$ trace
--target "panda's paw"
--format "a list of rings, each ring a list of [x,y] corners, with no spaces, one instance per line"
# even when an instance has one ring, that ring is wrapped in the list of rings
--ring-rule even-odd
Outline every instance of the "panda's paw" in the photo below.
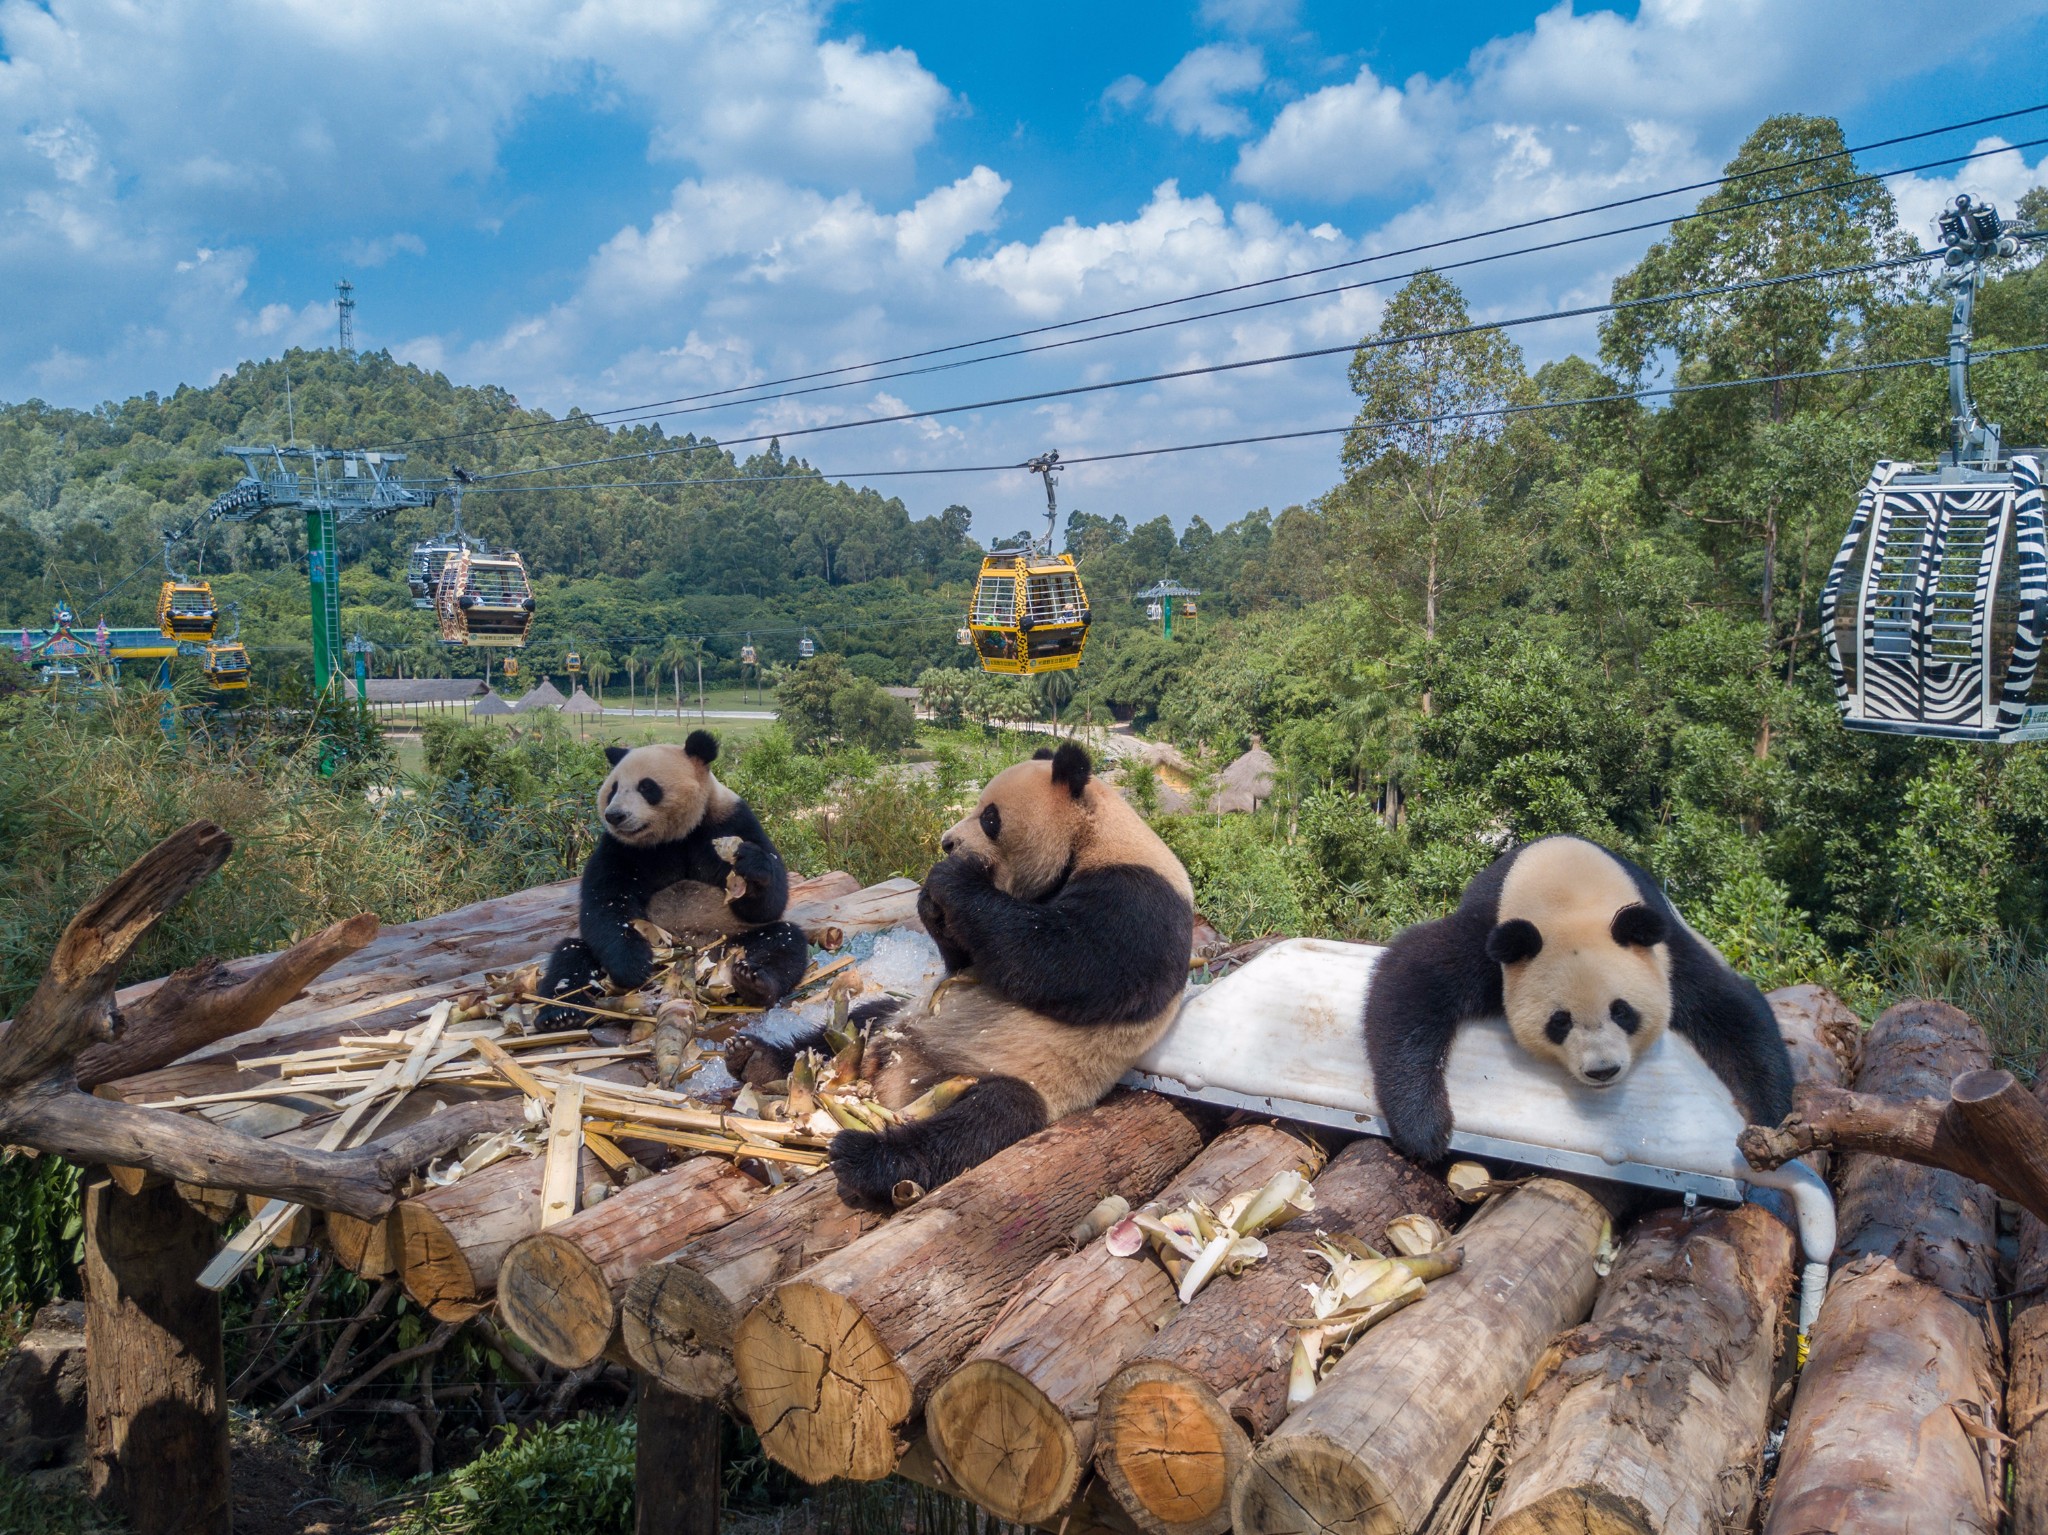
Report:
[[[724,1063],[729,1074],[736,1080],[759,1088],[786,1076],[794,1062],[793,1052],[763,1040],[742,1034],[729,1041],[724,1050]]]
[[[833,1138],[828,1153],[842,1199],[851,1204],[884,1209],[894,1208],[893,1193],[898,1184],[908,1181],[925,1187],[926,1180],[921,1160],[891,1142],[885,1134],[844,1129]]]
[[[750,884],[758,884],[772,880],[776,871],[776,859],[760,844],[741,840],[730,861],[730,868]]]
[[[1389,1118],[1389,1137],[1397,1151],[1418,1163],[1435,1164],[1447,1158],[1453,1123],[1447,1104],[1423,1106]]]

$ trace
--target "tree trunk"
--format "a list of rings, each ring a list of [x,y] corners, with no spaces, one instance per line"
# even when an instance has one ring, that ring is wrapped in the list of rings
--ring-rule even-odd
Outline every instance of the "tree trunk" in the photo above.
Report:
[[[665,1261],[649,1265],[630,1283],[621,1304],[621,1338],[635,1367],[675,1392],[703,1398],[723,1398],[735,1385],[730,1350],[741,1319],[777,1285],[822,1258],[843,1248],[882,1223],[884,1214],[847,1205],[839,1196],[834,1175],[827,1169],[713,1232],[692,1239]]]
[[[1143,1349],[1180,1309],[1173,1280],[1150,1254],[1120,1259],[1098,1240],[1072,1256],[1048,1261],[1011,1303],[962,1367],[934,1393],[925,1413],[926,1434],[949,1473],[968,1498],[1010,1521],[1038,1524],[1070,1504],[1094,1450],[1097,1395],[1119,1365]],[[1272,1125],[1250,1125],[1228,1133],[1204,1150],[1157,1199],[1168,1210],[1198,1199],[1213,1207],[1240,1190],[1256,1189],[1288,1167],[1312,1175],[1317,1155],[1304,1141]],[[1324,1221],[1321,1209],[1303,1225]]]
[[[85,1263],[90,1489],[115,1507],[137,1535],[228,1535],[231,1525],[226,1398],[219,1297],[195,1283],[219,1243],[216,1229],[162,1183],[131,1196],[96,1181],[85,1192]]]
[[[330,1212],[324,1220],[328,1248],[340,1265],[366,1280],[382,1279],[394,1272],[395,1260],[392,1248],[395,1223],[389,1215],[366,1220]]]
[[[2012,1535],[2048,1535],[2048,1226],[2031,1214],[2022,1214],[2018,1261],[2013,1287],[2017,1295],[2010,1331],[2006,1427],[2014,1441],[2011,1452],[2013,1471],[2010,1501]],[[2037,1067],[2036,1101],[2048,1100],[2048,1071]]]
[[[1205,1136],[1195,1113],[1153,1093],[1130,1093],[1060,1121],[969,1171],[849,1247],[779,1286],[741,1322],[733,1350],[740,1402],[770,1456],[812,1483],[838,1477],[872,1481],[891,1473],[899,1456],[898,1432],[936,1384],[964,1358],[1032,1267],[1058,1247],[1073,1226],[1111,1191],[1137,1203],[1149,1198],[1200,1150]]]
[[[1446,1483],[1502,1403],[1523,1391],[1532,1368],[1555,1334],[1586,1316],[1598,1284],[1595,1263],[1611,1217],[1599,1197],[1572,1185],[1543,1177],[1495,1199],[1459,1234],[1465,1257],[1461,1270],[1431,1284],[1426,1298],[1381,1322],[1355,1343],[1310,1400],[1260,1444],[1232,1490],[1232,1522],[1239,1533],[1343,1530],[1349,1535],[1404,1535],[1420,1526]]]
[[[1153,1535],[1218,1535],[1229,1526],[1231,1487],[1249,1459],[1253,1440],[1270,1432],[1285,1416],[1293,1338],[1286,1321],[1305,1314],[1303,1286],[1320,1282],[1328,1268],[1314,1251],[1318,1231],[1350,1232],[1374,1247],[1384,1247],[1387,1223],[1406,1213],[1423,1213],[1447,1226],[1456,1216],[1457,1204],[1442,1180],[1402,1157],[1381,1139],[1363,1137],[1344,1148],[1315,1182],[1315,1211],[1267,1239],[1269,1256],[1236,1279],[1218,1279],[1181,1310],[1106,1384],[1096,1411],[1095,1461],[1105,1485],[1134,1522]]]
[[[720,1520],[722,1414],[714,1403],[669,1392],[656,1381],[641,1380],[637,1402],[635,1535],[718,1535]]]
[[[598,1360],[612,1341],[617,1323],[616,1297],[625,1284],[647,1264],[695,1234],[724,1224],[767,1197],[768,1189],[719,1157],[693,1157],[667,1173],[643,1180],[512,1246],[498,1275],[498,1312],[501,1321],[541,1356],[562,1369],[579,1369]]]
[[[1768,1421],[1780,1312],[1796,1271],[1796,1241],[1784,1223],[1753,1204],[1691,1220],[1678,1210],[1662,1210],[1639,1223],[1605,1282],[1592,1320],[1556,1341],[1543,1358],[1517,1415],[1515,1440],[1489,1529],[1501,1535],[1659,1535],[1666,1531],[1748,1529]]]
[[[392,1249],[404,1290],[439,1321],[457,1322],[477,1313],[492,1296],[504,1256],[517,1241],[539,1230],[544,1157],[513,1156],[400,1203],[393,1214]],[[586,1148],[580,1155],[577,1185],[580,1189],[603,1175],[601,1163]]]
[[[1996,1201],[1988,1190],[1957,1174],[1862,1151],[1843,1159],[1837,1252],[1842,1261],[1811,1334],[1811,1350],[1786,1430],[1766,1533],[1784,1535],[1852,1530],[1865,1535],[1941,1530],[1995,1531],[1998,1523],[2000,1381],[1990,1319],[1976,1307],[1996,1291]],[[1990,1057],[1982,1033],[1966,1015],[1941,1003],[1907,1002],[1886,1011],[1867,1036],[1856,1097],[1916,1098],[1939,1088],[1959,1073],[1979,1073]]]

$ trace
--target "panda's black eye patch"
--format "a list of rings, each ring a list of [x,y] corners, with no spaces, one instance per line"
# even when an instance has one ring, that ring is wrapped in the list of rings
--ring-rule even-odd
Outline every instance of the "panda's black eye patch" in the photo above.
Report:
[[[1610,1004],[1610,1015],[1616,1025],[1626,1034],[1633,1035],[1641,1026],[1641,1017],[1637,1009],[1626,1000],[1616,999]]]
[[[1001,827],[1001,814],[998,806],[990,804],[980,810],[979,821],[982,831],[992,842],[999,838]]]
[[[1545,1026],[1545,1035],[1552,1044],[1562,1045],[1572,1028],[1574,1019],[1568,1010],[1558,1009],[1551,1014]]]
[[[637,785],[638,793],[649,806],[659,805],[663,797],[663,791],[660,785],[652,779],[644,778]]]
[[[616,796],[618,789],[617,781],[606,784],[602,802],[607,804]]]

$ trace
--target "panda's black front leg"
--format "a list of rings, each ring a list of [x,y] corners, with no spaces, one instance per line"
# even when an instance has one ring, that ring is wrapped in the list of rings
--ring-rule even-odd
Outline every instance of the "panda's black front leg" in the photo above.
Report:
[[[787,907],[788,889],[786,869],[779,855],[771,848],[750,840],[741,840],[728,867],[746,883],[745,893],[727,903],[741,921],[766,924],[776,922]]]
[[[907,1180],[928,1192],[1046,1126],[1049,1118],[1044,1100],[1026,1083],[1016,1078],[992,1077],[981,1080],[929,1120],[890,1127],[880,1132],[842,1131],[831,1141],[829,1155],[842,1197],[852,1203],[891,1209],[893,1189]]]
[[[564,941],[551,953],[538,992],[545,998],[590,1001],[600,995],[604,972],[594,951],[582,939],[573,938]],[[535,1027],[542,1030],[579,1025],[586,1016],[571,1008],[547,1006],[536,1015]]]
[[[949,976],[972,967],[974,957],[951,932],[944,906],[934,886],[942,882],[941,873],[952,863],[950,859],[935,865],[920,890],[917,908],[918,918],[937,947]]]
[[[1444,973],[1396,943],[1375,967],[1364,1011],[1364,1026],[1375,1100],[1395,1148],[1414,1160],[1431,1164],[1447,1156],[1454,1123],[1446,1083],[1447,1056],[1461,1013],[1461,977]]]
[[[654,952],[650,941],[631,924],[647,917],[647,903],[643,897],[621,895],[585,911],[580,924],[582,936],[611,982],[622,991],[636,990],[648,983],[654,971]]]
[[[731,969],[735,994],[747,1005],[764,1008],[774,1006],[800,982],[809,963],[809,943],[801,928],[791,922],[777,922],[748,932],[733,941],[739,950]]]

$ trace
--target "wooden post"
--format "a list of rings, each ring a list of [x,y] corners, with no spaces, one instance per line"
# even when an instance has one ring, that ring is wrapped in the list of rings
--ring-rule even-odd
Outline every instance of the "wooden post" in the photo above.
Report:
[[[129,1195],[98,1179],[85,1190],[85,1266],[90,1489],[117,1509],[137,1535],[230,1535],[232,1514],[220,1298],[195,1282],[219,1243],[216,1227],[163,1183]]]
[[[718,1535],[720,1518],[722,1415],[716,1403],[672,1392],[653,1379],[639,1377],[636,1449],[636,1535]]]

